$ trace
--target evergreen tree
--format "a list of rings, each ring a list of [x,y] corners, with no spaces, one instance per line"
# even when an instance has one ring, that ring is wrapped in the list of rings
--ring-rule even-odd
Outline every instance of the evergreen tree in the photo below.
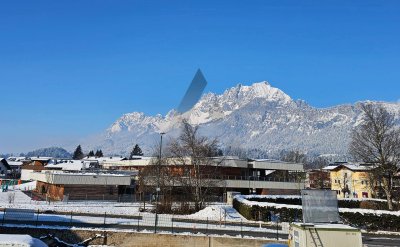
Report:
[[[103,153],[101,149],[99,150],[97,150],[94,156],[99,157],[103,157]]]
[[[132,160],[133,158],[133,156],[143,156],[143,153],[141,149],[138,144],[136,144],[131,152],[129,159]]]
[[[88,154],[89,157],[91,157],[95,156],[94,152],[92,149]]]
[[[78,145],[73,154],[73,159],[75,160],[79,160],[83,158],[84,158],[85,155],[84,154],[82,151],[81,145]]]

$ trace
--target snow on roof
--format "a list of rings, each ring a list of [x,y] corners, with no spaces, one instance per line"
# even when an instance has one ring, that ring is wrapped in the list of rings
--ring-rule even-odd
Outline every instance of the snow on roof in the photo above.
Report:
[[[28,235],[7,234],[6,234],[0,234],[0,246],[10,246],[29,247],[33,246],[36,247],[47,247],[47,245],[42,241],[38,239],[32,237]]]
[[[140,156],[135,155],[130,157],[132,159],[151,159],[155,157]]]
[[[8,161],[8,164],[11,166],[22,166],[24,163],[21,161]]]
[[[9,161],[24,161],[28,159],[27,157],[15,157],[11,156],[6,159]]]
[[[350,170],[357,171],[361,171],[370,170],[374,167],[371,165],[360,163],[337,163],[335,164],[331,164],[323,168],[325,170],[335,170],[335,169],[340,167],[341,166],[345,167]]]
[[[101,162],[115,161],[119,161],[126,160],[126,158],[121,156],[114,156],[102,157],[88,156],[83,159],[84,160],[89,160]]]
[[[41,157],[35,156],[37,157],[30,157],[29,159],[33,161],[47,161],[53,159],[53,157]]]
[[[326,223],[326,224],[321,223],[315,224],[306,224],[298,222],[294,223],[291,224],[296,225],[300,227],[305,226],[307,226],[319,229],[326,229],[335,230],[333,229],[342,230],[358,230],[358,229],[347,225],[341,224]]]
[[[293,164],[302,164],[300,163],[293,162],[289,162],[273,159],[250,159],[250,161],[261,162],[277,163]]]
[[[325,167],[324,166],[323,170],[332,170],[338,167],[340,165],[329,165]]]
[[[59,169],[73,171],[79,171],[86,167],[85,166],[84,161],[80,160],[64,160],[59,163],[56,164],[52,163],[47,165],[46,167],[50,169]]]

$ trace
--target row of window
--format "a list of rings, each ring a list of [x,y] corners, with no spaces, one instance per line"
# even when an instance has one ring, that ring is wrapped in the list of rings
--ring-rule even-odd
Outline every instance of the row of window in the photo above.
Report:
[[[363,185],[365,185],[363,184],[368,185],[368,181],[364,180],[361,180],[361,184]],[[341,180],[336,180],[335,178],[334,183],[336,183],[341,184]],[[355,183],[359,181],[358,180],[354,180],[351,182]]]

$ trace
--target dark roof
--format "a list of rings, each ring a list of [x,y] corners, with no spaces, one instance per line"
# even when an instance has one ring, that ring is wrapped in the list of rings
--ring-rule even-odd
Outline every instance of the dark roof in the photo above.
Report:
[[[5,167],[9,170],[11,170],[11,168],[6,159],[2,158],[1,160],[0,158],[0,162],[4,164]]]

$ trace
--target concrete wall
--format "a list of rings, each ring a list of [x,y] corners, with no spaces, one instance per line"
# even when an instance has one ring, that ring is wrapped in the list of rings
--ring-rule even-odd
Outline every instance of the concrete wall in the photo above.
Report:
[[[92,245],[104,245],[124,247],[156,247],[160,246],[171,247],[259,247],[265,244],[277,241],[269,240],[239,238],[214,237],[200,236],[190,236],[166,234],[137,233],[117,232],[108,232],[83,230],[79,231],[42,229],[26,228],[6,228],[0,227],[0,232],[3,234],[28,234],[37,238],[48,234],[52,234],[55,236],[68,243],[77,243],[93,237],[97,234],[107,235],[106,238],[97,239],[89,243]]]

